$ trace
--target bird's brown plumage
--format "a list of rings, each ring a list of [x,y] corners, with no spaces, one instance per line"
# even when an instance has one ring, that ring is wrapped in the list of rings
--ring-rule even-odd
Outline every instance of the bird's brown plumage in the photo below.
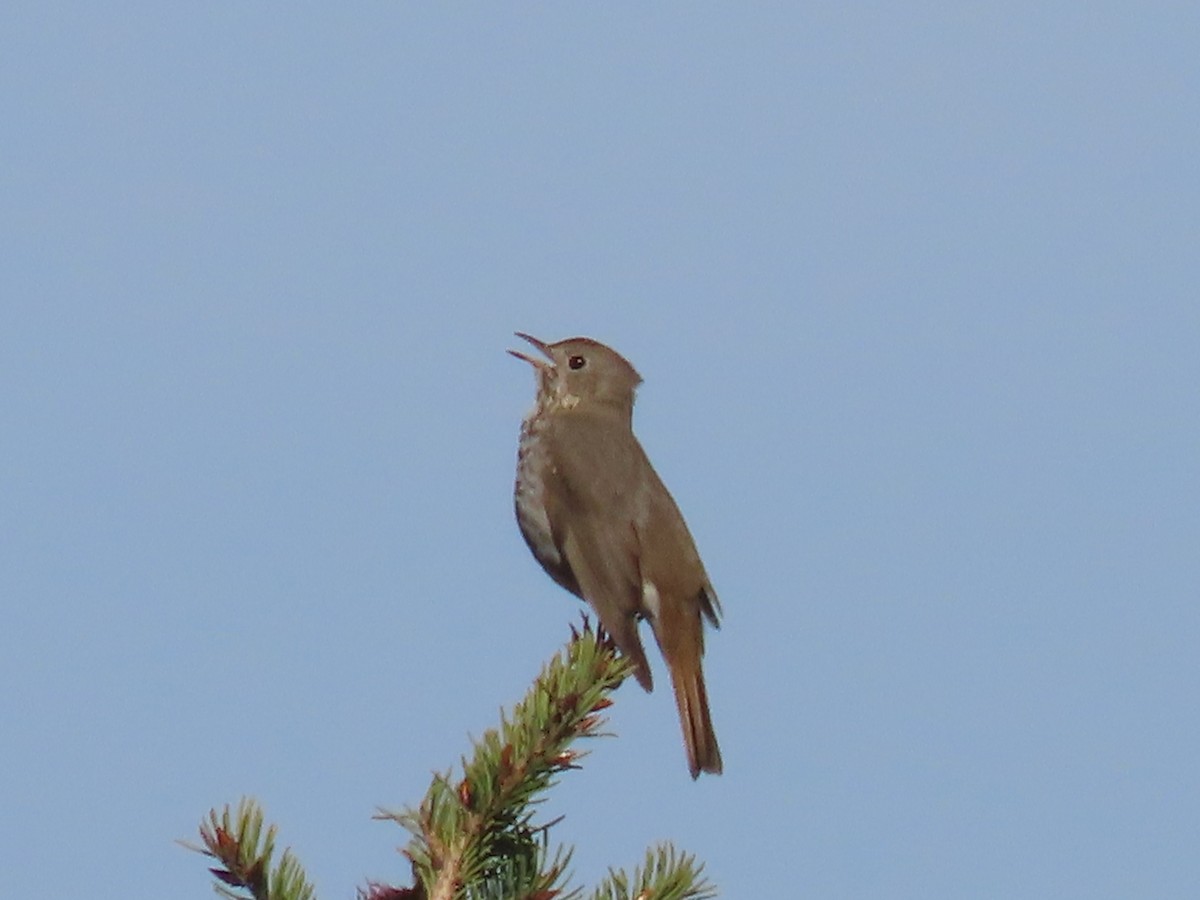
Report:
[[[587,601],[623,653],[634,662],[636,678],[646,690],[652,690],[652,678],[638,631],[639,619],[648,619],[670,672],[692,777],[703,771],[719,774],[723,766],[710,715],[701,662],[704,651],[703,620],[718,626],[719,603],[683,518],[632,431],[632,406],[640,376],[624,358],[603,344],[581,337],[550,344],[519,334],[544,353],[547,361],[509,351],[534,365],[538,376],[538,402],[522,426],[515,499],[519,527],[536,559],[558,584]]]

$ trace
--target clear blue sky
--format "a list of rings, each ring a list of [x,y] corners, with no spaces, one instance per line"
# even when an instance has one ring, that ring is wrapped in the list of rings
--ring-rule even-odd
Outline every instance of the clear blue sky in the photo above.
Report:
[[[606,740],[549,804],[586,884],[665,837],[700,856],[727,897],[1184,897],[1200,892],[1200,9],[1188,4],[953,3],[299,5],[224,3],[8,4],[0,15],[0,522],[0,856],[6,897],[208,898],[204,860],[176,847],[211,806],[257,796],[329,900],[349,897],[367,879],[407,883],[400,830],[370,818],[375,807],[414,803],[561,645],[579,608],[530,559],[510,514],[516,430],[534,395],[530,371],[504,353],[516,328],[553,339],[581,333],[613,344],[643,372],[636,428],[691,524],[727,611],[706,662],[727,775],[689,781],[669,694],[622,689]]]

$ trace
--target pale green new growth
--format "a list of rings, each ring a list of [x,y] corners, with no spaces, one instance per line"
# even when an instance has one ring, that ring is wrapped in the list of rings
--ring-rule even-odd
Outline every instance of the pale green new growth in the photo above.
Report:
[[[680,854],[668,843],[647,852],[645,864],[636,868],[631,879],[622,871],[612,871],[590,896],[590,900],[638,900],[643,897],[658,900],[707,900],[717,896],[717,891],[702,875],[703,867],[691,854]]]
[[[209,869],[218,881],[213,885],[217,893],[232,900],[314,900],[315,893],[299,863],[288,848],[272,871],[271,862],[275,847],[276,827],[271,825],[263,835],[264,815],[254,799],[242,798],[235,814],[227,805],[219,815],[214,808],[199,828],[203,846],[183,842],[186,846],[216,860],[221,866]]]

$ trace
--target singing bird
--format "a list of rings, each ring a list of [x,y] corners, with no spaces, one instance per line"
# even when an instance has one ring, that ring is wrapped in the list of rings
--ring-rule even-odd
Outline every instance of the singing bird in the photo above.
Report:
[[[705,620],[719,628],[720,604],[679,508],[651,464],[631,427],[635,393],[642,379],[630,363],[613,349],[588,338],[577,337],[551,343],[517,333],[545,356],[544,360],[512,349],[508,352],[534,366],[537,382],[536,403],[521,425],[515,490],[515,511],[520,530],[534,557],[556,583],[587,602],[622,653],[634,663],[636,680],[649,692],[653,679],[639,635],[639,621],[648,621],[670,672],[691,776],[722,772],[722,759],[711,720],[702,667]]]

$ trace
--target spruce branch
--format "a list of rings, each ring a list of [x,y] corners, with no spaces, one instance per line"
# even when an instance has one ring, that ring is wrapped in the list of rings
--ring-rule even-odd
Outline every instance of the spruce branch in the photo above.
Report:
[[[591,895],[589,900],[691,900],[708,900],[717,896],[716,888],[703,876],[703,864],[697,862],[693,855],[677,852],[671,844],[665,843],[647,852],[645,864],[636,868],[631,879],[624,871],[612,870]]]
[[[548,833],[555,822],[534,823],[536,807],[563,772],[577,768],[586,751],[574,748],[576,740],[604,736],[604,710],[613,704],[610,696],[632,669],[604,634],[594,632],[585,621],[566,646],[544,667],[526,696],[507,714],[501,711],[500,725],[474,742],[473,756],[461,759],[461,777],[437,773],[419,807],[378,813],[376,817],[396,821],[413,835],[404,851],[414,871],[411,889],[372,882],[358,891],[360,900],[580,900],[583,891],[566,886],[572,849],[551,848]],[[212,810],[200,826],[201,844],[180,843],[217,861],[214,888],[228,900],[314,900],[315,892],[289,849],[272,868],[276,827],[264,828],[264,815],[256,802],[245,797],[235,809]],[[647,852],[645,862],[630,875],[613,869],[588,900],[707,900],[717,895],[694,857],[663,843]]]
[[[456,897],[497,897],[542,900],[566,897],[564,883],[571,855],[569,850],[550,851],[546,832],[552,823],[534,825],[534,813],[543,793],[555,784],[560,773],[575,768],[585,752],[571,749],[576,740],[604,735],[602,711],[612,704],[609,696],[631,670],[628,663],[616,655],[610,643],[585,625],[544,668],[524,699],[506,716],[502,711],[499,729],[489,729],[474,745],[473,757],[462,761],[462,778],[455,781],[449,773],[436,775],[420,807],[397,812],[381,811],[379,817],[395,820],[414,835],[405,851],[430,900],[451,900]]]
[[[264,815],[257,803],[249,798],[242,798],[235,814],[227,804],[219,815],[215,808],[199,827],[202,845],[180,842],[186,847],[216,860],[220,865],[209,870],[217,880],[213,888],[221,895],[232,900],[313,900],[315,893],[301,866],[289,849],[285,850],[277,866],[272,871],[271,862],[275,847],[276,829],[272,824],[263,834]]]

